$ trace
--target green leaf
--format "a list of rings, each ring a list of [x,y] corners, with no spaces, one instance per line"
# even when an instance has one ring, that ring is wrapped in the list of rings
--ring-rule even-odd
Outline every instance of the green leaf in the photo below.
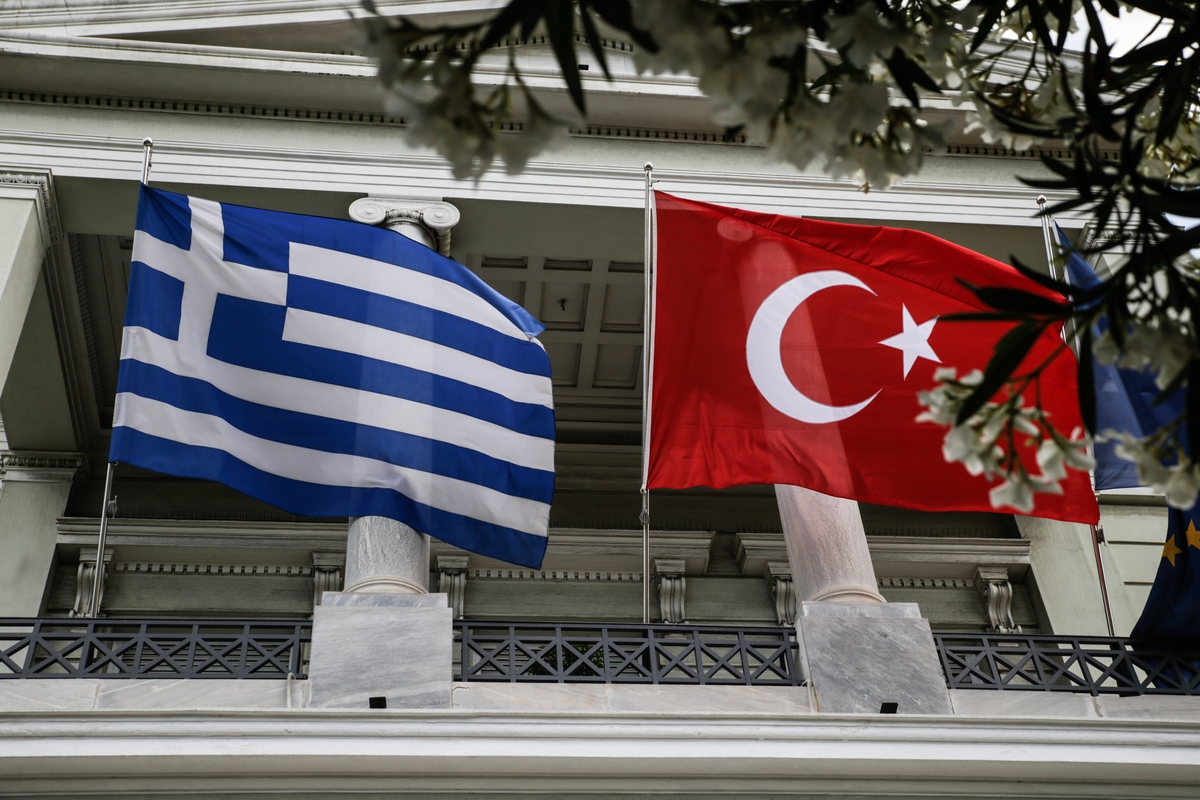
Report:
[[[545,21],[548,36],[573,103],[581,114],[586,114],[586,105],[575,48],[574,29],[574,3],[570,0],[549,0],[545,7]]]
[[[1159,121],[1156,132],[1156,143],[1160,144],[1169,139],[1176,129],[1188,102],[1194,98],[1188,96],[1185,92],[1185,85],[1186,73],[1182,66],[1165,68],[1161,73],[1163,87],[1162,94],[1162,105]]]
[[[1092,349],[1092,330],[1090,326],[1085,326],[1083,330],[1077,333],[1078,348],[1077,359],[1077,381],[1081,415],[1084,426],[1089,434],[1095,435],[1097,420],[1097,403]]]
[[[987,40],[990,33],[1005,10],[1007,3],[993,1],[987,4],[988,8],[983,17],[978,24],[977,30],[971,44],[971,51],[977,50]]]
[[[1019,289],[1004,287],[978,287],[960,279],[960,283],[973,292],[983,303],[996,310],[1029,316],[1038,316],[1061,317],[1070,309],[1069,305]]]
[[[650,52],[658,52],[659,46],[650,33],[639,28],[634,24],[632,6],[629,0],[589,0],[590,5],[604,21],[618,30],[626,33],[633,39],[634,43]]]
[[[1018,324],[1000,339],[985,370],[983,379],[979,385],[965,401],[956,418],[956,424],[962,424],[978,411],[995,395],[1021,364],[1040,336],[1044,326],[1038,322],[1028,320]]]
[[[898,46],[894,50],[891,58],[884,60],[898,85],[915,108],[920,108],[920,102],[914,84],[937,94],[941,94],[941,90],[935,81],[915,62],[906,56]]]
[[[1026,265],[1014,256],[1010,258],[1013,266],[1024,276],[1047,288],[1060,294],[1065,294],[1069,291],[1070,286]]]
[[[610,72],[600,36],[586,4],[582,3],[580,16],[591,51],[600,65],[607,80],[612,81],[612,76]]]
[[[1200,363],[1196,358],[1192,358],[1185,371],[1188,377],[1187,394],[1186,400],[1188,435],[1187,447],[1189,458],[1195,460],[1200,452]]]
[[[532,14],[540,18],[542,12],[539,7],[547,0],[512,0],[491,22],[480,41],[479,50],[485,50],[495,46],[507,35],[518,22]]]
[[[1027,315],[1010,312],[992,311],[982,311],[978,312],[959,312],[940,316],[939,321],[988,322],[1008,321],[1019,322],[1029,319]]]

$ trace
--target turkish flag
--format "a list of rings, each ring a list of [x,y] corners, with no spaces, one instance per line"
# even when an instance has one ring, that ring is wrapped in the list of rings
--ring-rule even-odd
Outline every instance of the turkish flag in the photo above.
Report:
[[[723,487],[744,484],[790,484],[853,500],[932,511],[994,511],[987,494],[1001,479],[970,476],[962,464],[943,460],[944,427],[915,419],[922,410],[916,393],[935,387],[934,370],[955,366],[959,375],[986,366],[995,345],[1013,323],[951,322],[944,316],[987,309],[958,279],[986,287],[1012,287],[1061,300],[1007,265],[922,232],[785,217],[721,207],[656,192],[657,238],[652,365],[649,488]],[[1082,426],[1076,388],[1076,363],[1069,351],[1056,358],[1043,375],[1040,398],[1054,426],[1068,435]],[[1061,495],[1037,494],[1033,515],[1092,524],[1099,518],[1087,473],[1070,469]],[[1046,331],[1022,367],[1042,362],[1061,342],[1060,329]],[[1016,445],[1030,474],[1038,474],[1033,446],[1021,435]]]

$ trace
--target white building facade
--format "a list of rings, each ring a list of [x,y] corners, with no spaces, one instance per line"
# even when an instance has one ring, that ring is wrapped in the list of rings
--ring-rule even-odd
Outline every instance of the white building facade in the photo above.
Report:
[[[456,181],[440,157],[405,145],[403,120],[390,117],[346,3],[329,0],[30,0],[0,5],[0,409],[4,447],[0,485],[0,653],[0,796],[202,795],[483,797],[660,795],[666,797],[1194,797],[1200,780],[1200,703],[1193,697],[1117,692],[1101,667],[1095,692],[1069,678],[1087,658],[1059,655],[1037,690],[985,687],[946,652],[992,636],[1059,637],[1094,638],[1114,636],[1129,636],[1157,571],[1167,519],[1162,498],[1135,492],[1101,497],[1102,542],[1089,527],[1000,514],[931,514],[863,505],[860,510],[877,592],[930,639],[936,714],[920,698],[880,715],[871,670],[817,636],[823,613],[794,580],[773,487],[655,493],[650,553],[654,625],[665,642],[736,641],[763,630],[786,631],[788,675],[772,683],[735,672],[725,686],[654,669],[655,680],[625,681],[607,660],[591,682],[572,682],[561,655],[633,652],[596,632],[606,624],[641,637],[643,563],[640,506],[644,162],[653,162],[659,189],[690,198],[774,213],[922,229],[998,259],[1045,263],[1035,193],[1016,178],[1041,174],[1037,151],[1016,153],[964,139],[929,157],[921,175],[882,193],[771,162],[755,142],[725,141],[690,78],[635,74],[628,42],[605,42],[617,74],[607,83],[584,47],[590,123],[515,177],[493,170],[477,182]],[[152,185],[219,201],[348,219],[355,201],[450,203],[462,216],[449,233],[449,254],[543,321],[553,372],[558,441],[549,551],[542,571],[521,569],[433,542],[427,574],[441,633],[389,649],[365,634],[356,666],[340,681],[392,699],[386,710],[358,702],[327,705],[309,662],[321,649],[324,592],[345,595],[347,520],[296,518],[218,485],[117,468],[99,620],[147,623],[136,658],[128,648],[105,668],[72,677],[71,631],[88,621],[144,137],[154,139]],[[183,670],[179,638],[223,626],[222,664],[232,663],[231,630],[278,656],[268,679],[233,669],[225,679]],[[506,667],[475,663],[488,635],[500,635],[526,664],[554,636],[558,662],[488,682]],[[466,2],[377,2],[381,11],[436,23],[495,5]],[[528,77],[553,103],[564,100],[544,46],[519,48]],[[401,701],[371,676],[433,681],[432,701]],[[871,709],[848,712],[820,682],[866,698]],[[152,647],[154,624],[177,637],[169,655]],[[38,619],[61,635],[37,645],[27,637]],[[154,650],[162,663],[131,678],[116,664],[151,664]],[[701,669],[733,651],[714,648],[697,655]],[[86,645],[114,646],[101,624]],[[1069,235],[1084,236],[1082,220],[1062,220]]]

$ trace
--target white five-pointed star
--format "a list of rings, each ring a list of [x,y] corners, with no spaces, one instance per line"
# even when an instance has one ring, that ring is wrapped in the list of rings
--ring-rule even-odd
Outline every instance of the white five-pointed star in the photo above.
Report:
[[[919,357],[939,363],[940,359],[930,345],[928,341],[938,317],[933,318],[917,326],[907,307],[902,305],[903,331],[878,343],[903,351],[904,378],[905,378]]]

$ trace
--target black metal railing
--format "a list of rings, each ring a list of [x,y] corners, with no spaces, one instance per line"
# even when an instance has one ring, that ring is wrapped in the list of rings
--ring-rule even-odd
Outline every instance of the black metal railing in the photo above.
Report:
[[[938,633],[934,635],[949,689],[987,689],[1129,695],[1200,695],[1200,646],[1183,646],[1157,641],[1141,641],[1119,638],[1034,635],[974,634]]]
[[[459,662],[456,680],[502,682],[674,684],[767,686],[799,686],[794,629],[669,625],[456,621],[456,641]]]
[[[282,679],[289,674],[305,678],[312,627],[311,621],[276,621],[61,619],[0,619],[0,679],[29,678],[153,678],[228,679]]]

